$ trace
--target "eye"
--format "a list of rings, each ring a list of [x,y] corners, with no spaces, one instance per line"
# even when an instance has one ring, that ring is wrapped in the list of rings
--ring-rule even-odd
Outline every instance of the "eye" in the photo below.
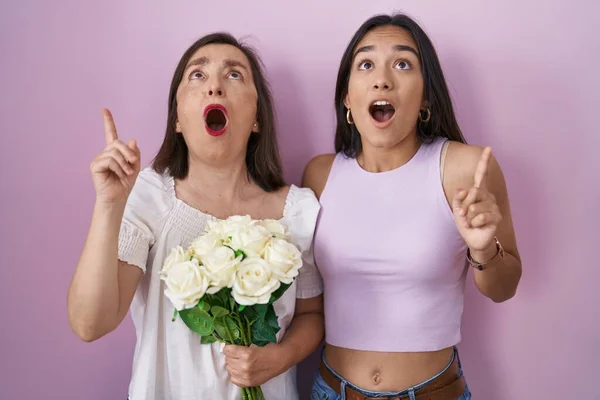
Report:
[[[371,61],[366,60],[359,63],[358,68],[362,70],[369,70],[373,68],[373,65]]]
[[[229,77],[235,80],[239,80],[243,79],[243,78],[242,74],[237,71],[232,71],[228,74],[229,76]]]
[[[395,68],[403,70],[407,70],[412,68],[412,66],[409,61],[404,60],[400,60],[395,64]]]
[[[195,70],[190,73],[189,78],[191,80],[201,79],[204,76],[200,71],[196,70]]]

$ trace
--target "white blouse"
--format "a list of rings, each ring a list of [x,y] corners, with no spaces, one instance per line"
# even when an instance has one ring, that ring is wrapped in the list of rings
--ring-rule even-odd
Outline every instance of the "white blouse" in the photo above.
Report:
[[[145,273],[135,293],[130,309],[137,336],[129,394],[131,400],[241,400],[241,389],[230,382],[220,344],[201,345],[199,336],[190,330],[179,318],[172,322],[174,308],[164,293],[164,283],[158,278],[163,261],[171,249],[178,245],[186,246],[203,231],[206,221],[214,217],[201,212],[178,199],[175,194],[174,179],[167,174],[160,174],[149,167],[141,171],[127,203],[119,235],[119,259],[142,269]],[[293,318],[296,298],[310,298],[320,295],[323,290],[322,281],[313,261],[312,248],[313,235],[320,207],[318,200],[310,189],[297,187],[292,185],[286,199],[282,222],[286,223],[291,233],[292,239],[302,253],[304,263],[295,282],[274,305],[281,329],[277,335],[277,341],[281,340]],[[266,399],[298,400],[294,367],[262,385]]]

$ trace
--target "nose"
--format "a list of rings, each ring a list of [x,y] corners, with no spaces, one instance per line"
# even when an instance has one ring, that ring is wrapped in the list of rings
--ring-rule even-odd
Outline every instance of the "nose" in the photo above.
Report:
[[[223,96],[223,92],[221,88],[218,86],[214,86],[209,89],[208,94],[210,96],[214,96],[219,97]]]
[[[392,81],[388,76],[385,72],[376,77],[375,81],[373,83],[373,89],[380,90],[391,90],[393,87]]]
[[[213,97],[221,97],[224,95],[224,91],[221,83],[219,79],[213,79],[209,82],[208,86],[208,90],[207,92],[208,96]]]

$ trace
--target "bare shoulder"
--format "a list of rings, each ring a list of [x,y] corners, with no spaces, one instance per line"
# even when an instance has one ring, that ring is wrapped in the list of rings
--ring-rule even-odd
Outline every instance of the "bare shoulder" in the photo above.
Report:
[[[465,144],[455,141],[451,141],[448,146],[445,160],[444,173],[444,186],[449,192],[453,192],[458,189],[469,188],[474,185],[475,172],[482,156],[484,148],[479,146]],[[504,190],[504,179],[499,165],[492,152],[487,170],[487,181],[492,192],[496,189]]]
[[[336,155],[334,154],[323,154],[315,157],[309,161],[304,171],[302,179],[302,186],[312,189],[316,196],[320,198],[322,192],[325,186],[332,166]]]

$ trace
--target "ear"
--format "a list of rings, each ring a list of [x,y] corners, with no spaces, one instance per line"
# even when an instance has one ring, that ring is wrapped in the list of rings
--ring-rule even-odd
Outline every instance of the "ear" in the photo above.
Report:
[[[260,133],[260,128],[258,122],[256,122],[253,124],[252,131],[250,132],[256,133]]]
[[[175,132],[178,133],[182,133],[180,124],[178,120],[176,120],[175,125]]]
[[[425,97],[423,97],[423,99],[421,103],[421,109],[427,109],[429,107],[429,103]]]
[[[348,92],[344,97],[343,102],[346,108],[349,109],[351,108],[350,105]]]

